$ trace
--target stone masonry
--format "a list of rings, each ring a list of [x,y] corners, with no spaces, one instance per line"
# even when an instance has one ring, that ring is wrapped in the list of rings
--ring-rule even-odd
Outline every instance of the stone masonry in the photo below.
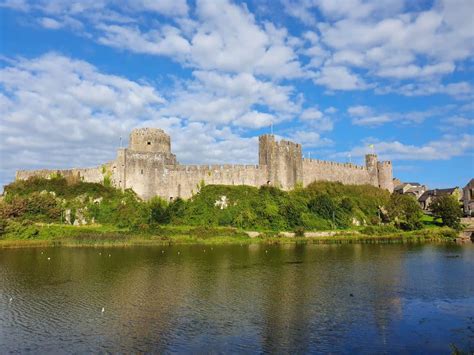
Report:
[[[115,160],[98,167],[81,169],[17,171],[16,180],[26,179],[33,176],[48,178],[57,175],[76,178],[88,182],[102,182],[107,178],[115,187],[123,189],[131,188],[142,198],[147,199],[157,196],[170,200],[178,197],[189,198],[200,189],[201,184],[246,185],[254,186],[271,185],[287,190],[291,189],[298,185],[306,186],[314,181],[337,181],[347,184],[367,184],[393,191],[392,172],[391,161],[378,162],[375,154],[367,154],[365,166],[302,158],[302,145],[285,140],[277,141],[273,135],[263,135],[259,137],[259,165],[180,165],[171,152],[171,139],[163,130],[154,128],[139,128],[132,131],[130,135],[129,147],[119,149]]]

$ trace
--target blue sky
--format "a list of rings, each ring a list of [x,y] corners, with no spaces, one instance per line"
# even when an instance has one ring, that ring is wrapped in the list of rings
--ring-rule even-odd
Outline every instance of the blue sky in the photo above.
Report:
[[[0,185],[13,181],[16,169],[58,168],[94,166],[113,159],[122,136],[125,144],[129,130],[139,126],[161,127],[172,136],[172,148],[181,163],[257,163],[258,135],[270,132],[271,123],[277,136],[302,143],[305,157],[361,163],[371,144],[380,158],[393,160],[394,176],[404,181],[419,181],[433,187],[464,186],[474,175],[474,2],[469,0],[415,1],[312,0],[232,1],[210,0],[124,0],[119,2],[107,0],[0,0]]]

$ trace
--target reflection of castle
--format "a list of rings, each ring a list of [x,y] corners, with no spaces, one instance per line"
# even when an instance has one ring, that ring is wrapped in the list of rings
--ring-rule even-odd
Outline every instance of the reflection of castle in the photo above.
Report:
[[[375,154],[366,155],[366,166],[309,159],[303,159],[301,145],[286,140],[276,141],[274,135],[264,135],[259,137],[259,165],[180,165],[171,151],[170,137],[162,129],[148,128],[142,128],[131,131],[128,148],[119,149],[116,160],[96,168],[55,170],[17,171],[16,179],[25,179],[31,176],[49,177],[54,174],[76,177],[89,182],[101,182],[108,178],[113,185],[119,188],[131,188],[141,197],[147,199],[157,195],[167,199],[179,197],[188,198],[197,190],[200,183],[213,184],[262,186],[267,184],[280,187],[286,190],[293,188],[297,184],[307,185],[316,180],[339,181],[346,184],[369,184],[392,191],[393,187],[391,162],[378,162]]]

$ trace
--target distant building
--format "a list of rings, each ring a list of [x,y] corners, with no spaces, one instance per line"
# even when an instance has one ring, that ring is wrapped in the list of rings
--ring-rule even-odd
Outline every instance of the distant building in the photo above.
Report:
[[[401,183],[395,186],[394,188],[394,192],[401,194],[411,195],[417,199],[419,199],[428,189],[426,185],[421,185],[420,183],[414,182],[410,182],[406,183]]]
[[[458,187],[453,187],[455,188],[439,189],[429,190],[424,192],[419,198],[418,201],[423,210],[428,210],[432,202],[438,197],[448,195],[456,197],[460,202],[462,199],[462,190]]]
[[[471,179],[467,185],[463,188],[463,202],[464,212],[466,216],[472,216],[474,213],[474,179]]]

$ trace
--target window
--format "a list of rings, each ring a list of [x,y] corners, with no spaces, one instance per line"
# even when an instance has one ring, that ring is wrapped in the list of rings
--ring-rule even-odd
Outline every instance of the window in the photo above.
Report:
[[[142,176],[144,172],[142,168],[141,171]]]
[[[151,145],[151,141],[147,141],[147,145]]]

